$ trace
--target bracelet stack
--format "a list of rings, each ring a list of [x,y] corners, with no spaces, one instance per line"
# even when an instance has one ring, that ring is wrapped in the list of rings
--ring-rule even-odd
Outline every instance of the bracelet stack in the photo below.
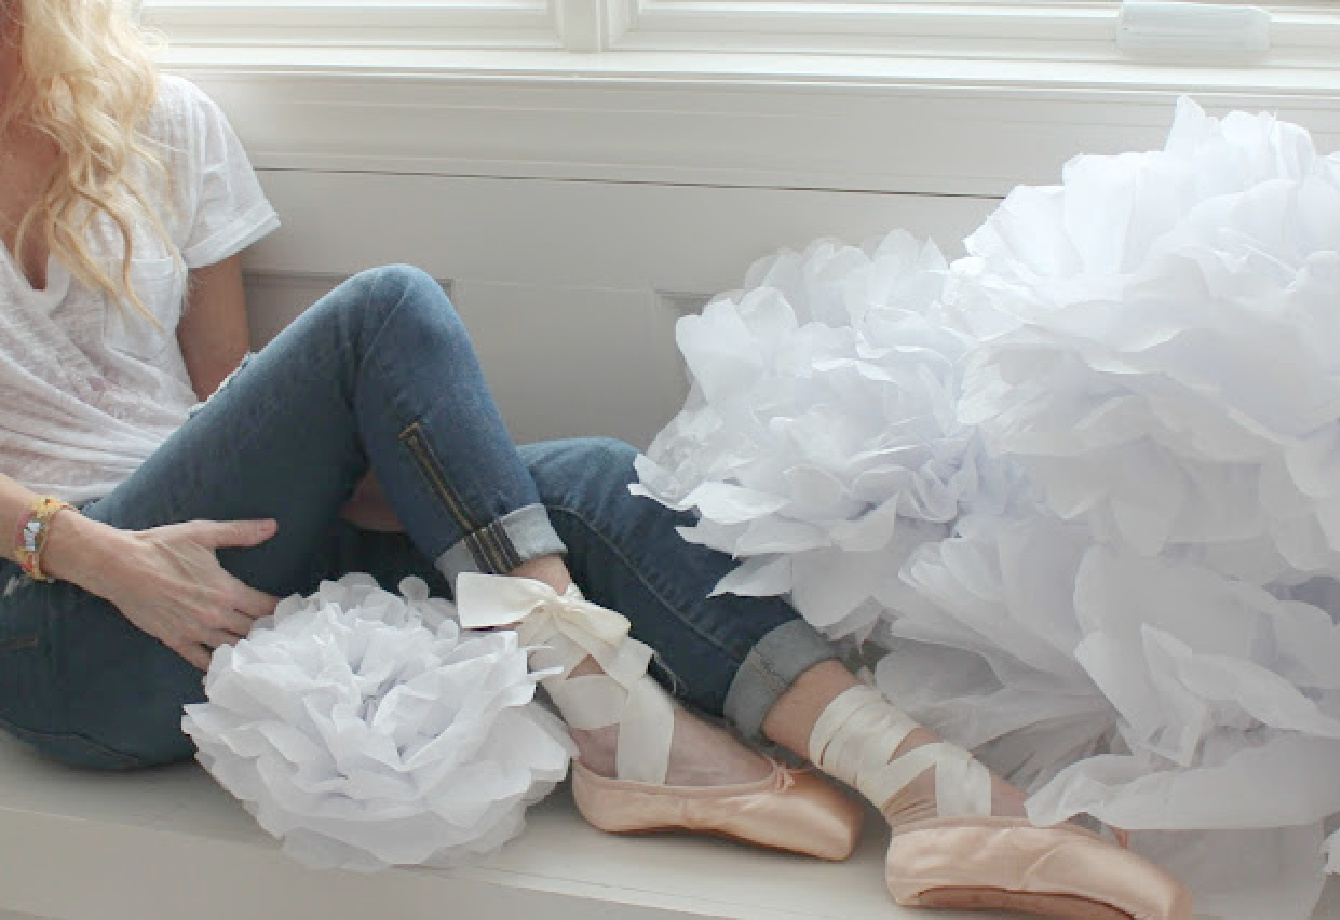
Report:
[[[23,569],[33,580],[47,582],[52,579],[41,569],[41,556],[52,521],[58,513],[64,510],[77,511],[70,503],[49,497],[37,500],[29,511],[20,518],[15,545],[15,557]]]

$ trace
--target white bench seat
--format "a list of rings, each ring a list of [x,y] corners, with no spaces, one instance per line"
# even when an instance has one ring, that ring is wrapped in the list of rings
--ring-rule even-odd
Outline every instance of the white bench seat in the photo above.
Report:
[[[279,920],[539,918],[546,920],[674,920],[927,920],[928,913],[897,909],[883,888],[881,870],[886,833],[873,822],[857,855],[842,865],[759,851],[725,841],[685,836],[613,837],[584,825],[563,788],[533,810],[525,834],[479,865],[451,870],[398,869],[369,874],[308,870],[284,855],[248,814],[193,763],[133,774],[90,774],[68,770],[38,758],[8,738],[0,738],[0,920]],[[969,915],[935,911],[931,920],[970,920]],[[1340,918],[1333,899],[1323,916]]]

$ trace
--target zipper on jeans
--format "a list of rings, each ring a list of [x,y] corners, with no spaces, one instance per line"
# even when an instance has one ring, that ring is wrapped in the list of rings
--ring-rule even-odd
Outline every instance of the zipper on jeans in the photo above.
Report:
[[[416,421],[402,431],[399,438],[410,451],[425,478],[436,495],[444,503],[460,525],[468,531],[472,531],[476,528],[448,487],[441,467],[424,438],[420,423]]]
[[[492,545],[491,534],[486,534],[486,529],[477,528],[447,484],[441,465],[423,435],[421,424],[416,420],[400,433],[399,438],[407,447],[431,489],[446,506],[466,533],[469,540],[480,548],[491,568],[499,572],[510,570],[501,547]]]

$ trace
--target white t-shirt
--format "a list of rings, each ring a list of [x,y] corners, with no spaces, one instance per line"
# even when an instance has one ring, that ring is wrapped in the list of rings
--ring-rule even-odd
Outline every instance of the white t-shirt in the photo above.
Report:
[[[186,271],[163,244],[147,232],[136,239],[132,284],[161,327],[157,328],[139,312],[75,281],[64,266],[51,260],[45,290],[33,290],[9,253],[0,245],[0,472],[37,492],[76,502],[105,496],[145,461],[184,420],[196,400],[175,335],[184,302]],[[245,248],[278,226],[278,218],[264,195],[238,139],[215,104],[186,80],[164,75],[146,135],[159,144],[173,179],[170,189],[157,189],[158,199],[174,203],[160,214],[186,269],[211,265]],[[121,252],[106,242],[108,221],[91,250],[118,273]]]

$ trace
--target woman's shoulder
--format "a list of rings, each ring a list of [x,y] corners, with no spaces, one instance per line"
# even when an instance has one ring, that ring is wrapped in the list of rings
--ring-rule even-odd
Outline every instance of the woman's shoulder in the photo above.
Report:
[[[187,79],[171,74],[161,74],[159,78],[156,99],[144,131],[152,139],[176,148],[182,148],[211,122],[221,117],[217,106],[204,91]]]
[[[171,122],[198,117],[198,113],[215,109],[215,105],[205,92],[189,80],[173,74],[160,74],[154,108],[151,118],[155,122]]]

